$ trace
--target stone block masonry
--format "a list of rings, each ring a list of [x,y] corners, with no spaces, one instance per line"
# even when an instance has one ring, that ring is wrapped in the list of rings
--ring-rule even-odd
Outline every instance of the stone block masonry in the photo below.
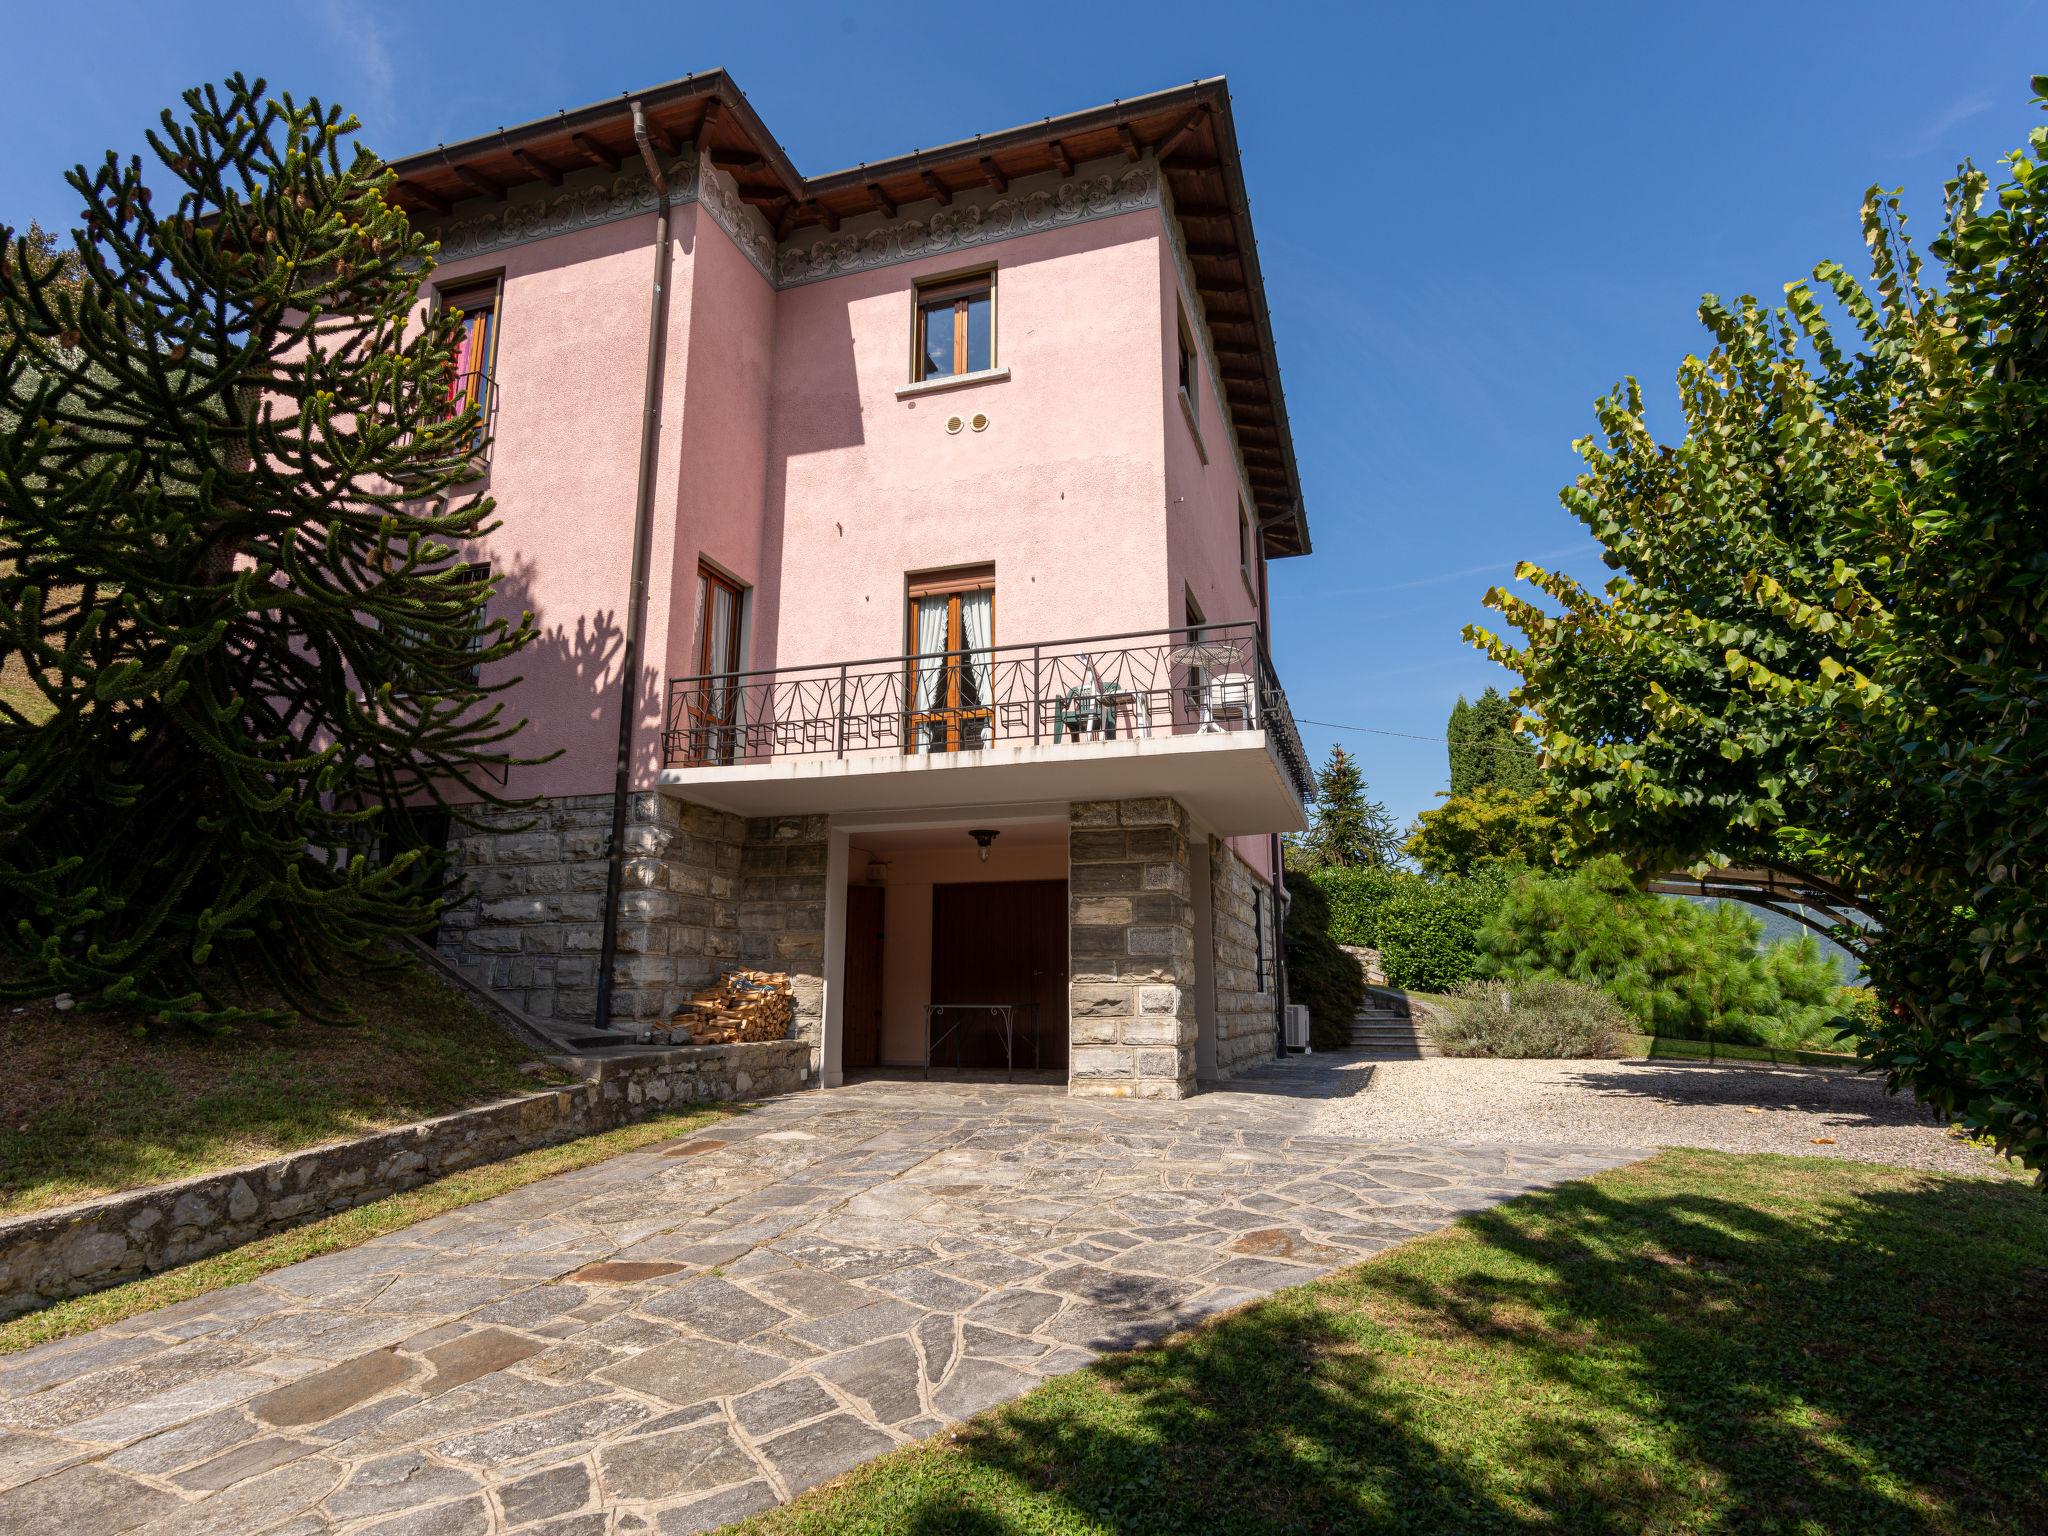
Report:
[[[1215,954],[1214,991],[1217,1077],[1226,1080],[1275,1057],[1277,966],[1274,892],[1225,841],[1210,839],[1211,914]]]
[[[591,1060],[588,1080],[573,1086],[524,1096],[237,1169],[0,1221],[0,1318],[166,1269],[519,1152],[599,1132],[689,1103],[769,1097],[797,1090],[813,1080],[809,1047],[801,1039],[656,1051]]]
[[[1195,1092],[1197,1024],[1187,811],[1169,797],[1075,803],[1070,808],[1070,1093],[1077,1096],[1181,1098]]]
[[[791,1035],[809,1041],[817,1064],[822,1036],[826,825],[823,817],[744,819],[650,791],[630,797],[612,1006],[614,1027],[644,1029],[665,1021],[694,992],[736,966],[789,972],[796,1003]],[[489,811],[484,827],[459,834],[454,845],[464,897],[444,916],[436,946],[464,975],[540,1021],[593,1024],[612,799],[610,795],[555,798],[524,814]]]

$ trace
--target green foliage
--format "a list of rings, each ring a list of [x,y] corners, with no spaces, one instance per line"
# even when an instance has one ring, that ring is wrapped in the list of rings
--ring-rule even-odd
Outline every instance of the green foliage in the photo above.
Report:
[[[1520,794],[1533,794],[1544,785],[1538,745],[1518,729],[1516,707],[1491,685],[1477,699],[1469,704],[1461,694],[1452,708],[1446,728],[1451,796],[1460,797],[1489,788]]]
[[[1312,1047],[1325,1050],[1344,1048],[1349,1042],[1349,1024],[1365,997],[1364,975],[1355,960],[1341,950],[1332,935],[1329,904],[1317,883],[1302,872],[1290,871],[1285,875],[1289,902],[1283,933],[1289,1000],[1307,1006],[1310,1014]]]
[[[1529,979],[1517,981],[1471,981],[1457,988],[1445,1020],[1432,1031],[1439,1046],[1447,1055],[1548,1059],[1615,1056],[1632,1022],[1620,1005],[1597,987],[1555,979]]]
[[[1325,764],[1317,775],[1317,791],[1310,830],[1290,845],[1294,867],[1310,869],[1324,867],[1376,867],[1391,863],[1398,850],[1400,837],[1384,804],[1369,798],[1365,781],[1356,761],[1343,747],[1334,745]]]
[[[1491,864],[1523,865],[1545,869],[1565,858],[1568,841],[1554,801],[1542,792],[1524,792],[1497,785],[1485,785],[1471,791],[1450,794],[1438,807],[1421,813],[1401,850],[1431,876],[1464,875]]]
[[[1830,1042],[1842,1022],[1835,998],[1840,979],[1812,939],[1786,940],[1759,953],[1760,922],[1731,904],[1699,904],[1638,891],[1621,862],[1609,856],[1562,878],[1517,877],[1476,938],[1481,973],[1491,977],[1571,980],[1601,987],[1650,1033],[1791,1048]]]
[[[1506,880],[1495,871],[1483,871],[1471,878],[1434,881],[1400,870],[1317,870],[1311,878],[1329,902],[1331,935],[1336,942],[1378,949],[1390,985],[1421,991],[1446,991],[1478,973],[1477,931],[1503,895]]]
[[[82,1001],[135,1006],[164,1020],[202,1022],[331,1012],[330,980],[387,963],[389,937],[432,928],[444,882],[438,857],[414,848],[387,862],[368,855],[386,833],[416,843],[413,808],[492,800],[517,726],[490,697],[517,679],[477,682],[532,638],[531,618],[486,617],[490,586],[467,579],[456,552],[491,529],[489,498],[467,493],[481,421],[447,408],[454,316],[419,321],[419,298],[435,250],[386,199],[391,178],[340,109],[293,101],[238,78],[192,93],[147,137],[163,177],[149,186],[139,157],[75,169],[67,180],[83,201],[72,263],[16,238],[0,277],[0,652],[18,658],[39,709],[0,692],[0,948],[11,964],[0,997],[72,992]],[[244,1008],[250,983],[279,993],[288,1009]]]
[[[1949,184],[1933,282],[1906,237],[1898,197],[1872,189],[1863,207],[1869,282],[1825,261],[1812,274],[1848,320],[1846,345],[1808,284],[1791,284],[1781,307],[1706,299],[1700,311],[1715,346],[1678,372],[1686,433],[1676,446],[1655,441],[1633,379],[1597,406],[1603,441],[1578,444],[1587,467],[1563,501],[1602,541],[1615,574],[1600,594],[1526,564],[1517,569],[1563,611],[1553,613],[1496,589],[1487,600],[1524,634],[1519,649],[1477,629],[1471,638],[1524,679],[1515,696],[1568,796],[1576,836],[1645,870],[1730,864],[1787,870],[1871,921],[1839,932],[1890,1007],[1858,1021],[1860,1055],[2048,1178],[2048,776],[2048,714],[2039,701],[2048,664],[2048,310],[2048,129],[2036,129],[1992,197],[1984,174],[1967,167]]]

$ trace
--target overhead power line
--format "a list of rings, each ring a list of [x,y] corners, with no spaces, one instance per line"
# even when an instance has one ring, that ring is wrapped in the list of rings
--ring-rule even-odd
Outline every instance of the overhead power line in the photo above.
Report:
[[[1328,729],[1446,745],[1452,745],[1447,738],[1409,733],[1342,723],[1317,720],[1296,716],[1297,723],[1318,726]],[[1467,742],[1462,745],[1472,750],[1501,750],[1521,754],[1534,754],[1539,750],[1532,744]]]

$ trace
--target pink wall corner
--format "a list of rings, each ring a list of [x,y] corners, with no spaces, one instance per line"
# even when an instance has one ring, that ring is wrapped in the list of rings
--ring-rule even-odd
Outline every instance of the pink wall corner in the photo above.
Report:
[[[781,560],[775,622],[761,624],[756,667],[893,656],[905,649],[904,580],[907,572],[989,561],[996,563],[996,643],[1067,638],[1164,626],[1174,619],[1156,574],[1164,563],[1163,476],[1154,394],[1161,229],[1156,213],[1128,214],[785,290],[779,296],[766,494],[766,538]],[[894,392],[910,378],[913,283],[984,264],[997,265],[996,362],[1010,378],[901,400]],[[946,432],[948,417],[988,415],[987,431]]]
[[[503,273],[495,375],[499,393],[495,438],[484,487],[496,498],[499,525],[480,550],[502,580],[494,604],[509,614],[531,608],[542,635],[531,647],[496,670],[525,681],[505,697],[508,714],[529,721],[515,746],[536,753],[562,748],[552,763],[513,771],[507,791],[515,795],[576,795],[609,792],[615,760],[618,692],[632,546],[653,251],[653,213],[445,264],[432,275],[435,289],[481,273]],[[677,300],[671,303],[668,387],[676,395],[687,350],[689,248],[694,207],[675,211]],[[659,588],[649,614],[665,603],[667,562],[664,557],[653,566]]]
[[[690,274],[692,323],[681,406],[680,475],[670,507],[674,537],[669,579],[672,602],[665,628],[665,679],[698,671],[696,574],[700,560],[709,562],[748,589],[744,640],[773,630],[777,561],[765,548],[769,535],[764,514],[769,401],[773,378],[776,292],[721,228],[704,219]],[[758,664],[742,656],[741,669]]]
[[[1242,490],[1224,421],[1225,402],[1199,348],[1196,356],[1195,425],[1179,400],[1177,337],[1183,312],[1191,327],[1198,323],[1193,299],[1184,292],[1170,246],[1163,239],[1159,245],[1161,284],[1159,378],[1160,415],[1163,423],[1168,532],[1166,572],[1177,624],[1183,621],[1186,596],[1192,595],[1206,622],[1217,624],[1260,619],[1256,558],[1248,581],[1241,565],[1238,532]],[[1265,835],[1229,838],[1229,845],[1266,881],[1274,879],[1271,839]]]

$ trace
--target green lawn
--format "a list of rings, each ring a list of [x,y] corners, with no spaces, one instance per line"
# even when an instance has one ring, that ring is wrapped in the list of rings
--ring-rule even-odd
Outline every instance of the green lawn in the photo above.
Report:
[[[742,1528],[747,1531],[949,1536],[1066,1533],[1608,1532],[2013,1533],[2048,1531],[2048,1200],[2016,1184],[1802,1159],[1669,1151],[1646,1163],[1476,1215],[1449,1231],[1230,1316],[1203,1330],[1053,1382],[958,1433],[895,1453]]]
[[[563,1079],[559,1072],[521,1073],[533,1053],[444,983],[415,966],[389,981],[352,987],[348,999],[364,1017],[360,1024],[336,1026],[301,1020],[279,1029],[256,1025],[217,1039],[178,1029],[138,1034],[133,1018],[37,1005],[0,1013],[0,1209],[0,1217],[225,1167],[446,1112]]]

